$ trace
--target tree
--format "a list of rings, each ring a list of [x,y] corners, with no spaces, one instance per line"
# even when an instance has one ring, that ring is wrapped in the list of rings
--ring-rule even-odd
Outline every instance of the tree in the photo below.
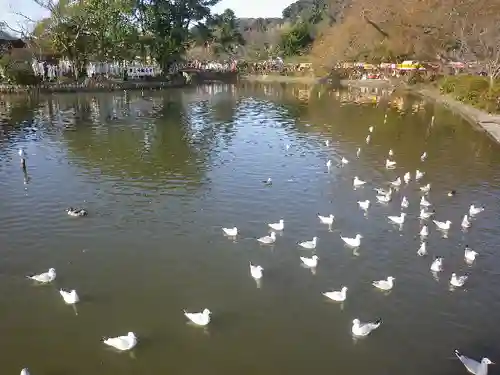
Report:
[[[209,31],[209,42],[214,52],[218,55],[222,53],[229,54],[233,54],[238,46],[244,45],[245,41],[240,31],[237,19],[234,13],[231,9],[227,9],[221,14],[215,15],[208,20],[207,24]]]
[[[294,25],[287,31],[282,34],[281,39],[280,45],[282,49],[285,56],[291,56],[296,55],[300,53],[305,49],[313,42],[313,38],[311,35],[311,30],[310,25],[304,22],[300,21]]]

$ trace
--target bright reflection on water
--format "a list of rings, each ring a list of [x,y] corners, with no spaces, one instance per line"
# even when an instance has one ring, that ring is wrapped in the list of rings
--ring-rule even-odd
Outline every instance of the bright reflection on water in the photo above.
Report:
[[[19,97],[4,97],[1,102],[0,165],[0,273],[2,374],[15,374],[27,366],[33,375],[178,374],[301,374],[312,373],[436,375],[466,373],[452,353],[455,347],[476,358],[483,356],[499,361],[497,312],[500,308],[498,203],[500,196],[500,150],[490,139],[444,109],[408,98],[377,97],[368,92],[337,93],[321,88],[245,85],[237,86],[209,86],[179,91],[55,96],[28,101]],[[447,240],[429,223],[428,257],[419,258],[419,185],[413,182],[401,189],[389,205],[376,204],[374,187],[387,187],[387,182],[417,168],[427,172],[422,182],[433,184],[428,198],[434,205],[437,219],[454,221]],[[102,337],[125,334],[130,330],[138,335],[139,343],[132,355],[110,352],[100,341]],[[352,319],[369,320],[383,318],[383,325],[367,339],[353,341],[350,332]],[[206,307],[213,311],[213,323],[205,330],[187,326],[182,310],[198,311]],[[319,237],[316,252],[320,259],[315,274],[301,266],[299,256],[312,256],[312,251],[298,249],[297,242]],[[268,234],[267,223],[285,220],[285,229],[273,246],[260,246],[254,239]],[[466,234],[460,230],[460,220],[472,202],[487,207]],[[59,275],[54,285],[37,287],[24,277],[54,267]],[[387,215],[399,215],[402,195],[410,199],[407,221],[401,230],[387,222]],[[77,315],[59,298],[58,288],[76,289],[81,297]],[[340,305],[326,300],[320,293],[339,289],[343,285],[349,286],[347,301]],[[392,275],[397,279],[391,293],[375,291],[370,282]],[[471,274],[465,288],[449,292],[450,273]],[[359,232],[365,237],[356,253],[342,245],[340,234],[352,237]],[[467,267],[462,257],[466,243],[479,252],[476,264]],[[86,207],[90,216],[80,219],[68,217],[63,210],[69,206]],[[249,274],[249,262],[265,267],[259,289]],[[435,280],[429,268],[434,256],[444,256],[444,270]],[[16,150],[21,146],[29,153],[27,175],[23,175]],[[241,232],[234,241],[221,235],[221,227],[237,226]],[[316,219],[318,213],[337,217],[331,230]],[[384,169],[389,148],[395,150],[396,170]],[[355,202],[372,199],[372,206],[365,217]],[[353,191],[352,180],[355,175],[369,182],[367,186]],[[364,142],[370,125],[376,126],[369,146]],[[344,167],[336,167],[343,155],[351,162]],[[430,156],[423,164],[419,158],[424,149]],[[328,158],[334,163],[329,174],[325,168]],[[450,189],[458,190],[454,198],[445,196]],[[261,183],[271,176],[272,187]],[[356,148],[362,147],[360,158],[356,160]]]

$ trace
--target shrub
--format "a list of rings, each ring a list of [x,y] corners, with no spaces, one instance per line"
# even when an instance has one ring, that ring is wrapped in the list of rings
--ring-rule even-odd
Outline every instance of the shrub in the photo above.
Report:
[[[14,49],[0,58],[0,72],[2,76],[2,80],[10,84],[27,85],[34,85],[39,83],[39,78],[34,75],[31,64],[31,55],[24,50],[20,49]]]

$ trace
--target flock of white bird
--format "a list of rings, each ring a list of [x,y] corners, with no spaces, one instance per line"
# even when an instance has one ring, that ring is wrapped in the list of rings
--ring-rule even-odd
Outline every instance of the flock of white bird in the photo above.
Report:
[[[416,254],[422,257],[428,254],[426,240],[429,234],[429,229],[426,223],[436,212],[429,209],[433,206],[428,197],[432,185],[429,183],[420,187],[421,197],[419,201],[421,226],[420,232],[421,244]],[[377,194],[376,198],[379,203],[384,204],[393,201],[393,193],[399,189],[403,184],[408,185],[412,180],[412,172],[406,172],[404,176],[388,183],[388,189],[376,188]],[[494,363],[486,357],[479,362],[463,355],[459,351],[455,350],[456,355],[464,365],[468,371],[476,375],[487,375],[488,365]],[[359,319],[353,319],[351,330],[354,337],[365,337],[382,325],[381,319],[362,323]],[[273,245],[277,240],[276,232],[284,230],[285,224],[283,218],[279,222],[268,224],[271,234],[255,239],[263,245]],[[403,196],[401,200],[401,212],[399,216],[387,216],[388,221],[398,226],[402,229],[407,215],[404,211],[410,203],[407,197]],[[468,212],[464,214],[460,225],[464,230],[470,227],[472,218],[484,211],[484,208],[470,205]],[[325,297],[337,302],[344,302],[347,298],[348,286],[343,286],[339,289],[323,293]],[[373,287],[383,291],[391,291],[395,286],[395,277],[389,276],[383,280],[376,280],[372,282]],[[346,245],[357,250],[361,245],[362,235],[358,234],[353,237],[340,236]],[[453,272],[449,281],[451,287],[456,288],[463,287],[468,279],[467,275],[459,276]],[[444,221],[432,220],[435,226],[446,238],[453,222],[449,220]],[[250,276],[259,282],[264,276],[264,267],[250,263]],[[300,256],[303,265],[313,270],[317,267],[319,258],[316,254],[309,257]],[[443,270],[443,257],[437,256],[430,265],[430,270],[435,276]],[[302,249],[315,250],[319,238],[315,237],[310,240],[297,243]],[[469,265],[474,262],[478,253],[466,246],[464,253],[464,260]],[[385,168],[394,169],[398,163],[393,159],[394,151],[390,149],[385,164]],[[323,216],[318,214],[319,223],[327,225],[331,228],[335,219],[334,215]],[[225,235],[232,238],[238,236],[238,227],[225,228],[221,229]],[[370,209],[371,200],[357,201],[360,209],[366,213]],[[353,189],[361,188],[368,183],[355,176],[353,180]],[[418,182],[425,176],[425,172],[417,169],[413,175],[414,181]],[[341,167],[349,164],[349,160],[342,156],[338,165]],[[374,127],[370,125],[366,143],[370,143]],[[329,172],[333,165],[332,161],[328,159],[326,166]],[[420,158],[423,163],[427,158],[427,152],[423,152]],[[268,185],[273,184],[270,178],[263,182]],[[457,193],[451,190],[447,195],[451,197]],[[359,159],[361,148],[357,148],[356,155]],[[325,141],[325,145],[329,147],[329,141]],[[290,146],[286,145],[287,151]]]
[[[429,230],[425,222],[434,215],[435,211],[428,211],[432,204],[427,197],[431,189],[431,183],[419,188],[422,193],[420,201],[420,217],[422,224],[420,232],[421,244],[417,252],[418,257],[427,255],[426,239],[429,234]],[[102,339],[103,343],[119,351],[130,351],[137,345],[138,339],[134,332],[128,332],[127,335]],[[390,182],[388,189],[375,188],[378,194],[376,198],[379,203],[387,203],[392,201],[394,191],[404,184],[409,184],[413,178],[411,172],[406,172],[403,177]],[[477,375],[487,375],[488,365],[494,363],[487,358],[477,361],[463,355],[456,349],[455,354],[470,373]],[[370,322],[362,322],[358,319],[353,319],[351,331],[354,337],[365,337],[381,326],[382,320],[378,319]],[[200,312],[184,312],[185,317],[193,324],[199,326],[207,326],[211,320],[211,311],[207,308]],[[285,224],[283,218],[279,222],[268,224],[271,234],[255,239],[263,245],[272,245],[277,241],[276,232],[284,230]],[[27,277],[35,282],[41,284],[50,284],[56,279],[56,270],[52,268],[46,272]],[[387,216],[390,222],[402,228],[407,215],[403,210],[409,207],[409,199],[403,195],[401,202],[401,214],[397,216]],[[464,229],[471,227],[471,218],[482,212],[484,208],[471,205],[463,218],[460,226]],[[326,298],[338,302],[344,302],[347,298],[348,287],[342,286],[340,290],[322,293]],[[396,279],[389,275],[386,279],[373,281],[372,286],[383,291],[389,291],[394,288]],[[61,290],[59,292],[64,302],[69,305],[76,305],[80,300],[76,290]],[[356,249],[360,247],[363,236],[357,233],[354,238],[340,236],[347,246]],[[264,267],[250,263],[250,276],[258,282],[264,277]],[[300,257],[301,262],[307,267],[314,271],[318,265],[319,257],[315,254],[310,257]],[[467,282],[468,275],[459,276],[452,272],[449,284],[454,287],[462,287]],[[436,227],[446,236],[452,224],[451,220],[443,221],[432,220]],[[437,274],[443,270],[443,257],[436,257],[430,266],[432,272]],[[315,250],[318,238],[313,236],[313,239],[297,243],[302,249]],[[464,254],[465,261],[469,264],[473,263],[478,253],[466,246]],[[335,218],[333,214],[323,216],[318,214],[318,218],[321,223],[331,227],[334,223]],[[396,167],[397,162],[392,159],[394,152],[390,149],[384,166],[388,169],[392,169]],[[238,236],[238,228],[222,228],[223,233],[227,236],[233,238]],[[363,187],[367,183],[356,176],[352,179],[354,189]],[[357,202],[360,209],[367,212],[371,204],[370,200]],[[418,182],[424,177],[425,173],[417,169],[414,174],[414,180]],[[370,143],[374,127],[370,125],[366,143]],[[22,149],[18,151],[24,167],[26,155]],[[340,161],[341,167],[346,165],[350,162],[343,156]],[[28,369],[23,368],[20,375],[30,375]],[[329,171],[332,167],[332,161],[328,159],[326,166]],[[428,153],[424,152],[421,156],[421,162],[425,161]],[[359,147],[356,153],[357,158],[362,153]],[[264,182],[269,185],[273,184],[270,178]],[[456,192],[452,191],[447,194],[452,197]],[[325,141],[326,147],[330,142]],[[384,122],[388,121],[386,115]]]

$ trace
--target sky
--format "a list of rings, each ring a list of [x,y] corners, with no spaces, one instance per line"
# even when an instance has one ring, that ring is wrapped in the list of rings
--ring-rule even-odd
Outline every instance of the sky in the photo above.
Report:
[[[280,17],[283,9],[287,6],[294,2],[294,0],[223,0],[214,7],[214,12],[219,13],[228,8],[233,9],[237,17],[246,17],[250,18],[267,17]],[[35,4],[33,0],[0,0],[0,9],[2,9],[0,16],[0,21],[5,21],[14,28],[18,28],[18,23],[25,24],[25,19],[15,15],[16,12],[21,13],[35,20],[42,18],[46,15],[46,11]]]

